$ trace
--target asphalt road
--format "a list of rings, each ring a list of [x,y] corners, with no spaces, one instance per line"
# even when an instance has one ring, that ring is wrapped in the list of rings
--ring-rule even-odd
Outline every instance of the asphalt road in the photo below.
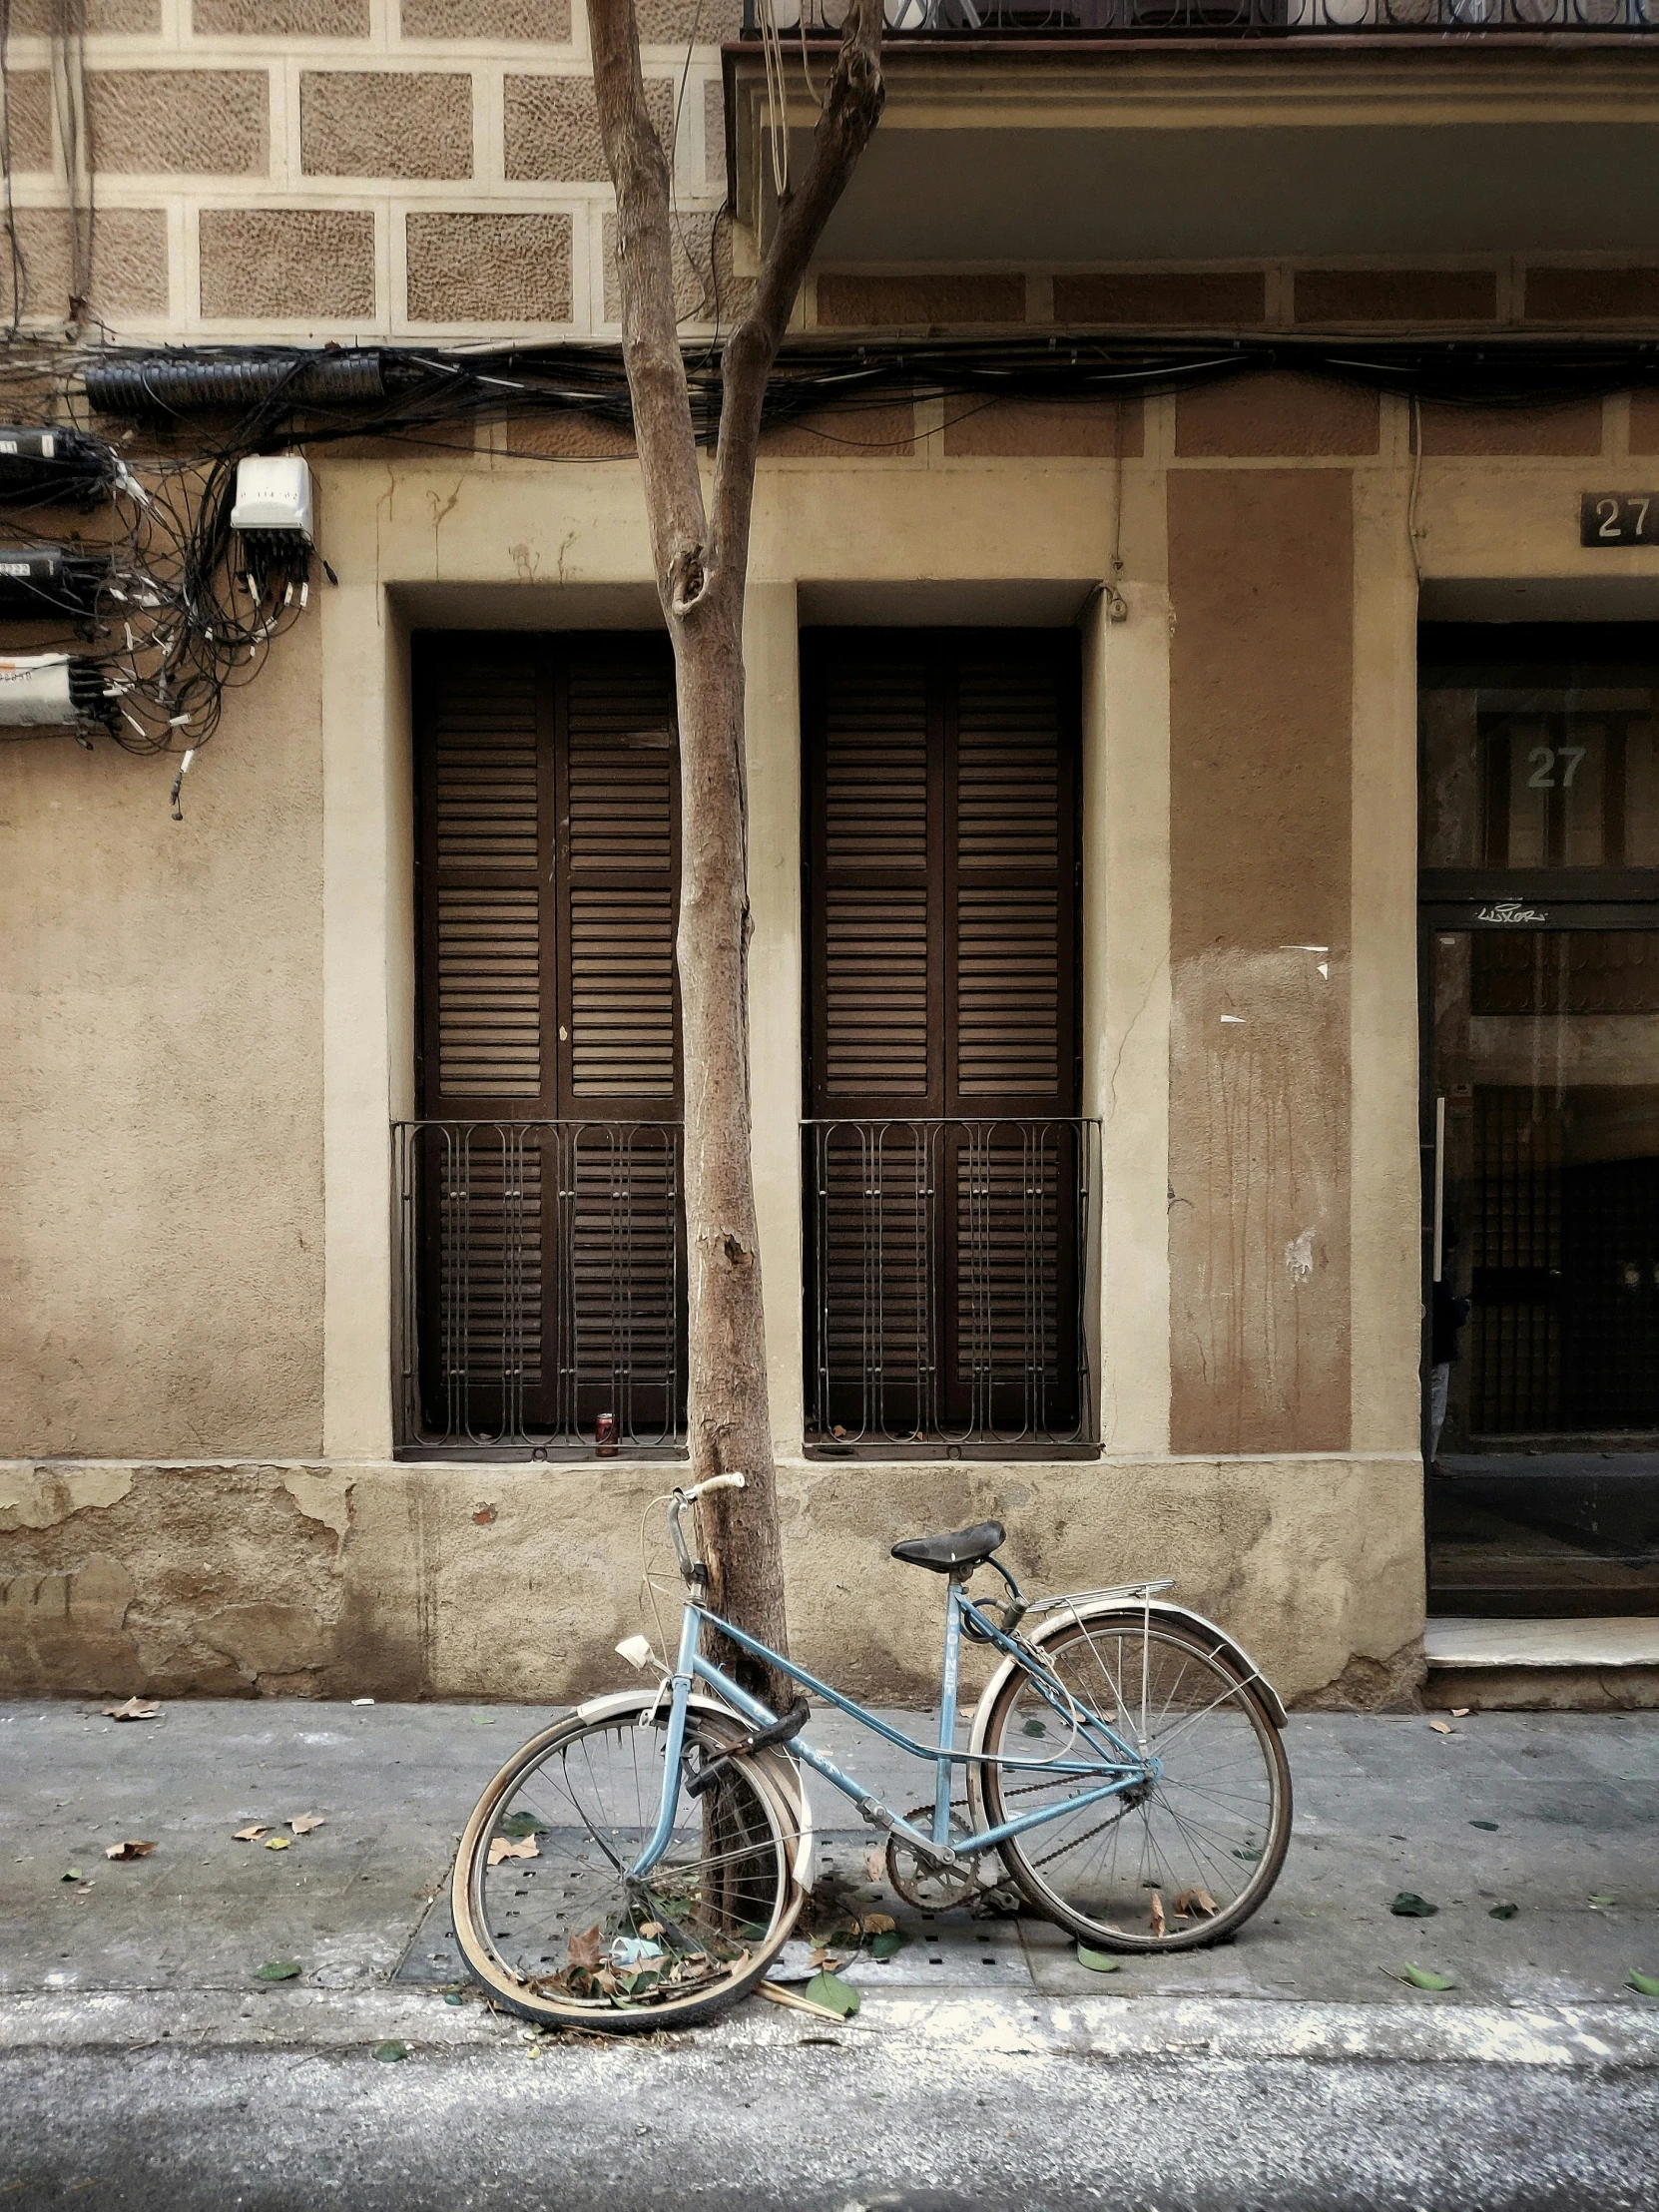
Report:
[[[529,2063],[523,2047],[422,2054],[390,2064],[359,2050],[32,2051],[0,2060],[0,2203],[8,2209],[87,2204],[133,2212],[306,2212],[325,2203],[355,2212],[638,2212],[705,2203],[757,2212],[945,2212],[958,2206],[1024,2212],[1301,2212],[1301,2208],[1441,2212],[1627,2212],[1659,2206],[1659,2071],[1452,2063],[1059,2056],[1051,2052],[915,2051],[846,2033],[764,2048],[558,2045]]]

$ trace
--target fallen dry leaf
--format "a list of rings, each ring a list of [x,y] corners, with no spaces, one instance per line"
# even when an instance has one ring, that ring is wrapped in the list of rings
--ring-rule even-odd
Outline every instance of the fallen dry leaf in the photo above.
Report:
[[[119,1721],[135,1721],[159,1716],[161,1709],[159,1701],[150,1701],[134,1696],[122,1704],[102,1709],[103,1716]]]
[[[1428,1725],[1433,1732],[1448,1736],[1454,1732],[1446,1722],[1438,1721],[1431,1721]]]
[[[127,1861],[142,1859],[150,1855],[157,1848],[155,1841],[128,1840],[104,1848],[106,1860]]]
[[[289,1847],[291,1839],[285,1837],[276,1836],[269,1836],[265,1842],[265,1848],[275,1851],[285,1850]]]
[[[597,1925],[588,1931],[572,1936],[569,1940],[569,1964],[574,1967],[597,1968],[603,1955],[600,1930]]]
[[[305,1835],[324,1825],[324,1816],[308,1814],[287,1820],[286,1826],[296,1835]]]
[[[528,1836],[516,1842],[498,1834],[490,1843],[488,1854],[488,1865],[493,1867],[508,1859],[536,1859],[540,1857],[535,1838]]]
[[[1450,1709],[1452,1719],[1458,1719],[1463,1718],[1468,1716],[1472,1709],[1468,1708],[1454,1708]]]
[[[1166,1931],[1166,1915],[1160,1894],[1155,1891],[1151,1894],[1150,1915],[1152,1931],[1155,1936],[1162,1937]]]
[[[245,1841],[259,1841],[269,1834],[269,1826],[255,1824],[234,1832],[234,1840]]]
[[[863,1915],[861,1923],[862,1934],[870,1936],[893,1932],[897,1926],[892,1916],[878,1912]]]
[[[1182,1892],[1176,1899],[1174,1909],[1176,1913],[1192,1916],[1214,1917],[1218,1910],[1215,1899],[1201,1887]]]

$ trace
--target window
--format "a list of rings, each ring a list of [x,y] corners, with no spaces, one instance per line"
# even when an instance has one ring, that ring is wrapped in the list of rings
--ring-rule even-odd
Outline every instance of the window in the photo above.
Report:
[[[678,878],[677,749],[672,658],[665,638],[422,637],[415,650],[419,869],[419,1124],[405,1136],[405,1301],[414,1307],[411,1434],[454,1441],[583,1442],[609,1412],[623,1441],[670,1436],[682,1419],[683,1242],[679,1219],[679,1076],[674,949]]]

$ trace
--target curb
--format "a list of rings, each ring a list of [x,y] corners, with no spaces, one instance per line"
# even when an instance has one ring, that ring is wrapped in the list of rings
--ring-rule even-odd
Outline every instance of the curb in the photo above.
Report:
[[[1247,1999],[1015,1998],[967,1993],[943,1998],[890,1992],[866,1996],[858,2014],[832,2030],[843,2046],[899,2043],[986,2057],[1064,2057],[1082,2061],[1201,2056],[1239,2061],[1474,2063],[1589,2071],[1659,2069],[1659,2005],[1508,2006],[1423,2003],[1331,2004]],[[512,2056],[525,2045],[526,2024],[471,1999],[455,2007],[437,1995],[390,1989],[354,1994],[299,1987],[261,1991],[88,1991],[0,1996],[0,2053],[133,2050],[166,2045],[185,2050],[277,2049],[323,2052],[361,2048],[395,2035],[418,2056],[493,2050]],[[800,2019],[752,2002],[705,2028],[678,2031],[670,2040],[628,2036],[608,2045],[588,2036],[567,2047],[583,2056],[676,2057],[717,2047],[726,2051],[794,2046],[802,2036]],[[535,2038],[550,2056],[559,2046],[556,2038]]]

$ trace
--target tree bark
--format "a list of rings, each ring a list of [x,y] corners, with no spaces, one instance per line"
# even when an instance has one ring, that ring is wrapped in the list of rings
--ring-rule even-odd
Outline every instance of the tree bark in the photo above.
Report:
[[[670,169],[646,109],[633,0],[588,0],[597,106],[605,157],[616,189],[623,337],[659,596],[676,659],[682,799],[682,882],[676,950],[681,998],[689,1297],[689,1435],[692,1480],[741,1469],[748,1486],[703,1501],[703,1537],[716,1607],[781,1652],[788,1651],[781,1543],[771,1431],[762,1279],[752,1171],[747,969],[749,937],[743,625],[755,474],[766,386],[813,251],[881,113],[881,0],[851,0],[804,181],[783,197],[752,306],[724,346],[722,408],[710,503],[705,503],[672,284]],[[783,1686],[726,1647],[727,1663],[782,1710]]]

